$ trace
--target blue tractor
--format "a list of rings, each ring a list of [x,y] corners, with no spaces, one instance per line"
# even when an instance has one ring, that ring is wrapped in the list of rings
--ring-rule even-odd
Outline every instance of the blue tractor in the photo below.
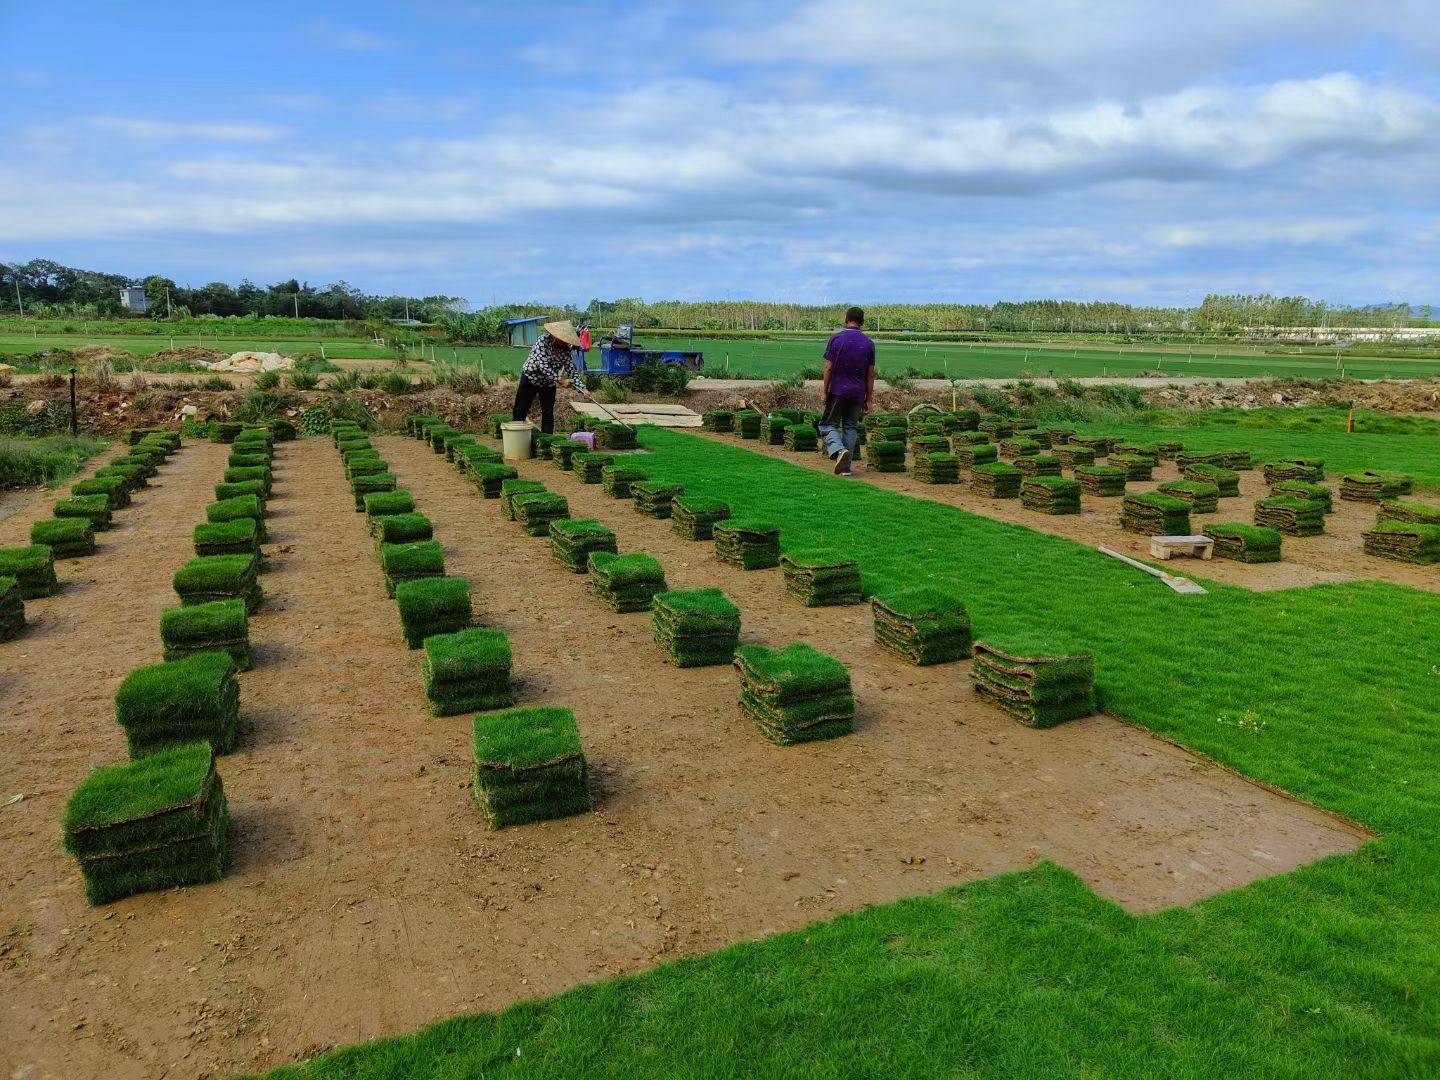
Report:
[[[647,350],[636,345],[633,340],[634,324],[620,324],[609,341],[600,345],[598,366],[590,367],[586,362],[587,354],[578,349],[574,350],[574,360],[577,369],[585,376],[625,377],[633,375],[642,366],[653,364],[678,364],[697,374],[703,369],[703,353],[677,350]]]

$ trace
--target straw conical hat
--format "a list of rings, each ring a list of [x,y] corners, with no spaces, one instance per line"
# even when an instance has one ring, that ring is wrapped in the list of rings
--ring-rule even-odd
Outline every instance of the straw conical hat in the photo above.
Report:
[[[544,323],[543,329],[552,336],[574,347],[579,347],[580,343],[579,335],[570,320],[562,320]]]

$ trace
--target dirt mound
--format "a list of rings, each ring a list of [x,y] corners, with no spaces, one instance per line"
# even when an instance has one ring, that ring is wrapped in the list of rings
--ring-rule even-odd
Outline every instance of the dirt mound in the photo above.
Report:
[[[1268,407],[1347,406],[1352,403],[1357,407],[1394,412],[1418,412],[1440,410],[1440,379],[1365,382],[1348,379],[1321,380],[1268,380],[1242,384],[1183,386],[1166,386],[1145,392],[1147,403],[1157,407],[1206,409],[1211,408],[1255,409]]]
[[[133,361],[134,357],[130,353],[105,345],[92,345],[76,347],[72,354],[77,364],[86,365],[96,365],[103,362],[113,362],[117,360]]]
[[[198,363],[212,363],[224,359],[228,354],[213,349],[196,346],[185,346],[177,348],[164,350],[152,355],[149,359],[149,363],[177,362]]]

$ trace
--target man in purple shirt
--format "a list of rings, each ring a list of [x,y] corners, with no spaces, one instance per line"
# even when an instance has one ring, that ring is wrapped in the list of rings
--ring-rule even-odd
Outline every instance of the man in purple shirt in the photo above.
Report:
[[[835,464],[835,475],[851,476],[851,465],[858,443],[860,417],[871,408],[875,375],[875,344],[862,330],[864,315],[862,308],[852,306],[845,312],[845,329],[830,337],[824,356],[825,364],[822,385],[825,404],[819,427],[827,454]]]

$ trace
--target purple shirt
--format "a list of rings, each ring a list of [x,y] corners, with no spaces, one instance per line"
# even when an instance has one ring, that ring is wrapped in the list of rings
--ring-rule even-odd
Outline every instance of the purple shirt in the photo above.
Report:
[[[864,402],[867,395],[867,373],[875,362],[875,346],[873,341],[858,328],[849,327],[830,337],[823,357],[832,364],[829,393],[832,397],[849,401]]]

